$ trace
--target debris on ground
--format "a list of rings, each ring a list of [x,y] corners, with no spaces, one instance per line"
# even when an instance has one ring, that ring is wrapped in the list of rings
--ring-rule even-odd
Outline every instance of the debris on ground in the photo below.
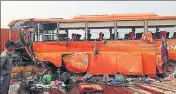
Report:
[[[65,72],[61,73],[58,69],[56,73],[57,74],[53,74],[49,71],[45,70],[44,71],[42,75],[37,75],[37,74],[33,69],[32,71],[29,77],[28,77],[22,72],[18,73],[10,82],[11,86],[10,87],[9,94],[69,94],[76,94],[87,93],[108,94],[105,92],[114,92],[115,94],[120,93],[125,93],[130,94],[135,92],[139,93],[148,94],[168,94],[168,92],[172,92],[169,94],[175,94],[176,92],[176,78],[173,76],[169,76],[163,79],[155,75],[151,75],[146,77],[135,77],[125,76],[118,73],[113,76],[106,75],[98,76],[89,74],[81,75],[74,75],[67,72]],[[80,93],[70,93],[68,92],[73,92],[73,90],[78,90],[76,91]]]

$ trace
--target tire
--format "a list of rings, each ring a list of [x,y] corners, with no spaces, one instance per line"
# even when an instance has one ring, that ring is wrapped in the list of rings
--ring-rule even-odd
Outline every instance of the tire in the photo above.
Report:
[[[172,75],[176,76],[176,62],[172,61],[168,61],[170,62],[163,64],[162,68],[163,72],[162,76],[165,77],[169,77],[167,76]],[[167,68],[168,66],[172,66],[172,68],[173,68],[171,72],[167,72]]]

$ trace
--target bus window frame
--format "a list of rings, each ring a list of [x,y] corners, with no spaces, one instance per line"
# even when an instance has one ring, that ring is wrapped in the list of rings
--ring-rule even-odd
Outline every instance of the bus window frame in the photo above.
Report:
[[[146,34],[148,32],[148,28],[150,28],[151,26],[148,25],[148,21],[146,20],[142,20],[144,21],[144,25],[142,26],[123,26],[125,27],[129,27],[127,28],[134,27],[134,28],[143,27],[144,29],[144,31],[142,33]],[[37,30],[38,28],[37,35],[37,39],[38,40],[34,39],[34,42],[48,42],[46,41],[39,41],[39,38],[38,37],[42,34],[38,34],[40,30],[39,29],[40,24],[45,23],[43,22],[38,22],[37,27],[38,27]],[[61,31],[59,30],[63,28],[59,28],[59,22],[46,22],[49,23],[53,23],[57,24],[57,26],[55,30],[57,31],[57,32],[56,36],[57,34],[57,39],[59,34],[58,32]],[[87,39],[87,33],[88,29],[92,28],[90,27],[89,27],[86,25],[86,27],[82,29],[84,30],[85,29],[85,35],[86,41],[90,41],[88,40]],[[115,20],[114,22],[116,23],[114,27],[109,27],[108,29],[114,28],[115,29],[115,27],[118,31],[118,28],[124,28],[121,26],[120,27],[117,25],[117,21]],[[176,26],[176,25],[173,26],[166,26],[168,25],[164,26],[165,25],[161,26],[157,26],[153,25],[152,27],[163,27],[167,28],[165,27],[170,27],[174,28],[174,26]],[[115,35],[116,38],[113,40],[119,40],[117,38]],[[56,40],[52,40],[54,41],[49,41],[52,42],[56,42]],[[86,22],[85,20],[85,24],[87,23],[88,24],[87,20]],[[35,39],[35,35],[36,35],[35,33],[33,34],[34,36]],[[71,29],[69,28],[64,28],[67,29]],[[115,32],[116,30],[113,31]]]
[[[176,25],[174,26],[150,26],[147,28],[154,28],[155,31],[154,32],[155,35],[158,27],[159,30],[158,32],[164,31],[166,30],[161,30],[161,28],[175,28],[176,30]],[[169,38],[169,37],[165,39],[170,40],[176,39],[174,38]],[[153,40],[163,40],[159,38],[155,39],[157,38],[153,38]],[[166,32],[168,31],[167,29]],[[170,36],[170,34],[168,35]],[[171,36],[173,37],[173,35]],[[176,31],[175,30],[175,32],[176,32]],[[173,33],[174,33],[174,32],[173,31]]]

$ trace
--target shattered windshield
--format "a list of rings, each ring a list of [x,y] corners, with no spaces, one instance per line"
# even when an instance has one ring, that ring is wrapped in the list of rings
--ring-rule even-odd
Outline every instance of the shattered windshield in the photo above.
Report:
[[[24,27],[22,28],[28,27],[33,28],[37,28],[37,22],[27,21],[17,21],[12,25],[12,29],[18,29]]]
[[[20,27],[23,22],[24,21],[19,21],[15,22],[12,26],[12,29],[16,29],[20,28]]]

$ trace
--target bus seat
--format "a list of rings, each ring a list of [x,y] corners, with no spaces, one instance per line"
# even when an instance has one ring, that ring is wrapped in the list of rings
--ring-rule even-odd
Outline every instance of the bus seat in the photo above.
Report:
[[[167,40],[169,37],[170,32],[167,32],[166,35]]]
[[[130,31],[129,33],[128,36],[129,34],[128,39],[131,40],[132,39],[132,35]]]
[[[176,31],[175,33],[174,31],[173,36],[173,37],[171,38],[176,39]]]
[[[117,32],[116,35],[119,40],[119,36],[118,38],[119,35],[119,32]]]
[[[160,37],[160,32],[156,32],[155,35],[155,39],[159,39]]]
[[[59,41],[64,41],[64,40],[67,36],[67,34],[60,34],[58,35]]]
[[[88,36],[88,40],[92,39],[91,38],[91,35],[93,34],[88,33],[87,36]]]
[[[166,31],[161,31],[160,34],[160,38],[161,40],[163,36],[164,37],[166,38]]]
[[[129,38],[129,34],[125,34],[124,39],[128,40]]]
[[[115,33],[113,34],[111,34],[110,39],[113,40],[115,39]],[[116,33],[117,38],[118,40],[119,32]]]
[[[76,34],[76,39],[77,41],[80,40],[81,36],[80,34]]]
[[[142,33],[136,33],[136,39],[141,39],[142,37]]]
[[[155,33],[152,33],[152,37],[154,40],[155,36]]]
[[[113,40],[115,39],[115,34],[111,34],[110,39]]]
[[[44,41],[48,41],[49,39],[49,38],[45,36],[44,39]]]

